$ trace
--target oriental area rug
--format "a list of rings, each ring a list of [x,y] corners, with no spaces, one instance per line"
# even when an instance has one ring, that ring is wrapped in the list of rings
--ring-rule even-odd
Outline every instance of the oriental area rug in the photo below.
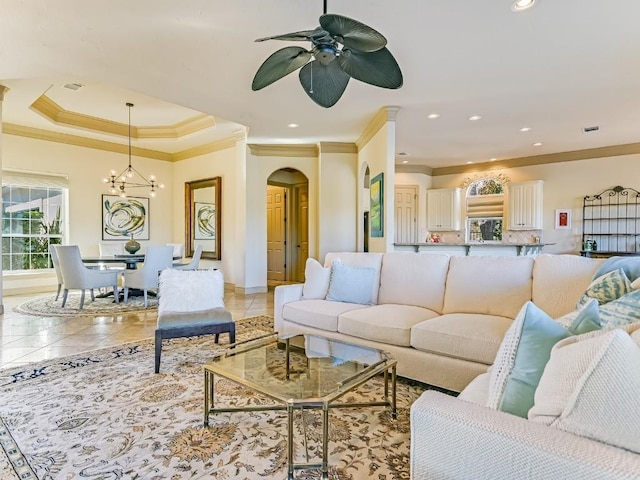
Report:
[[[15,307],[15,311],[24,314],[40,316],[70,317],[85,316],[112,316],[140,311],[155,311],[157,308],[157,298],[150,296],[148,298],[148,305],[145,310],[143,297],[130,296],[126,303],[122,301],[118,303],[114,302],[113,296],[103,297],[105,298],[96,297],[95,301],[91,301],[89,293],[87,292],[85,298],[83,309],[79,309],[80,303],[80,293],[69,293],[65,307],[62,307],[62,293],[57,301],[54,295],[47,295],[31,299]]]
[[[210,428],[203,428],[203,366],[224,349],[228,336],[224,333],[216,345],[213,335],[164,341],[160,374],[153,374],[154,356],[152,339],[0,371],[0,479],[31,479],[60,480],[85,478],[97,480],[126,479],[172,480],[193,479],[282,479],[286,477],[287,428],[286,413],[278,411],[220,413],[210,418]],[[382,407],[334,409],[330,412],[329,443],[330,479],[337,480],[373,478],[378,480],[409,479],[409,407],[424,390],[425,385],[399,380],[398,385],[398,420],[393,420],[388,409]],[[319,452],[322,433],[322,418],[312,411],[297,412],[294,424],[296,458],[302,460]],[[216,403],[234,406],[250,403],[258,405],[272,401],[225,379],[216,378]],[[262,316],[237,321],[237,340],[241,341],[273,332],[272,317]],[[375,378],[347,395],[345,401],[379,400],[383,387],[383,379]],[[295,479],[320,479],[318,470],[299,470]]]

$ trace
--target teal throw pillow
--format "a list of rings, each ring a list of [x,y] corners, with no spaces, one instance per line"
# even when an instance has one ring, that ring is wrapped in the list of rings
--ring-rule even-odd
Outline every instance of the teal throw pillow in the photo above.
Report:
[[[529,410],[534,404],[534,398],[535,392],[545,367],[549,359],[552,347],[559,341],[570,336],[570,332],[564,328],[538,307],[530,301],[523,306],[518,315],[506,333],[497,355],[491,372],[488,407],[510,413],[525,418]]]
[[[339,261],[333,261],[331,269],[329,288],[326,298],[327,300],[350,303],[369,305],[374,304],[373,293],[377,272],[375,268],[369,267],[362,267],[345,264]]]
[[[635,290],[615,300],[599,307],[599,313],[600,318],[603,328],[611,328],[629,324],[631,323],[640,322],[640,290]]]
[[[602,326],[599,313],[599,302],[595,299],[591,299],[580,308],[575,318],[567,328],[568,331],[575,335],[583,334],[602,329]]]
[[[613,301],[632,291],[631,283],[622,269],[617,269],[599,277],[594,280],[583,295],[579,300],[576,308],[579,308],[589,300],[593,298],[597,299],[600,305]]]

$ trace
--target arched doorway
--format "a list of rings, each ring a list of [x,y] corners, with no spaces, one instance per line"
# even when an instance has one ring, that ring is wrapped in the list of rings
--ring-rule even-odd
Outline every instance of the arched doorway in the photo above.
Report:
[[[298,170],[291,168],[283,168],[272,173],[267,180],[267,282],[269,286],[291,282],[304,282],[305,264],[309,254],[308,178]]]

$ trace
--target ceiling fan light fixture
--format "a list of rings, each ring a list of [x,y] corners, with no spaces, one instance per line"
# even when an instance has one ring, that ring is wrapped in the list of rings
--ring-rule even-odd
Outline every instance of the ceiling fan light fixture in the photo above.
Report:
[[[513,11],[518,12],[523,11],[530,8],[534,5],[536,0],[518,0],[513,3],[511,7]]]

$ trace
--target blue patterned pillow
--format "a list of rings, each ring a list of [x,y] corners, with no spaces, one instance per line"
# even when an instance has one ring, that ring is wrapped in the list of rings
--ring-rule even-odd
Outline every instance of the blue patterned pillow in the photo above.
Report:
[[[596,299],[591,299],[583,305],[578,312],[577,315],[570,325],[565,328],[574,335],[578,335],[602,329],[602,325],[599,313],[598,302]]]
[[[596,299],[600,305],[613,301],[632,291],[631,283],[622,269],[617,269],[599,277],[594,280],[580,299],[577,304],[576,308],[579,308],[592,298]]]
[[[640,290],[635,290],[609,303],[600,306],[599,315],[603,328],[611,328],[637,322],[640,322]]]

